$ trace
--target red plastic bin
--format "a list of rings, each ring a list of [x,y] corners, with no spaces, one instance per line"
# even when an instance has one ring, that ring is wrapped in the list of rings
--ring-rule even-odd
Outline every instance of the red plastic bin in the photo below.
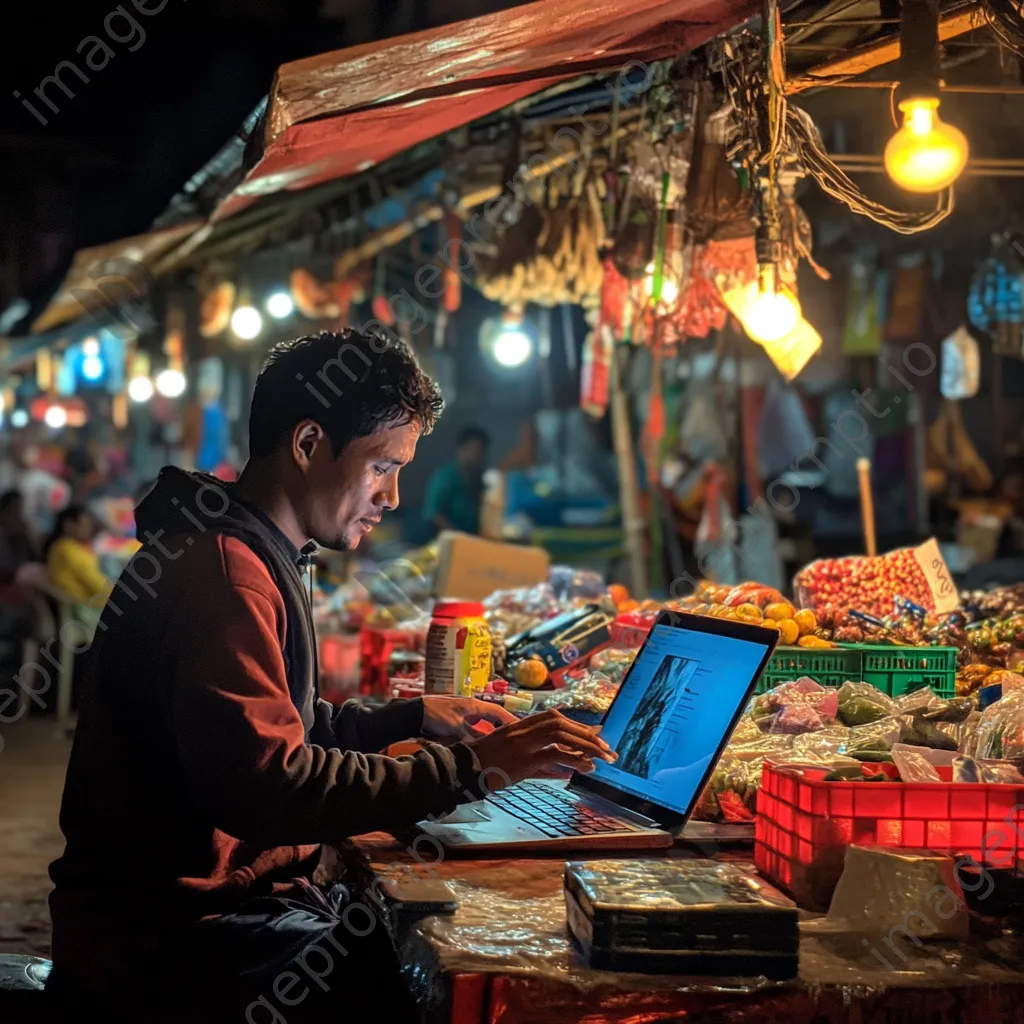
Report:
[[[360,682],[360,636],[356,634],[325,634],[319,638],[319,659],[320,693],[326,700],[339,705],[349,698],[359,694]]]
[[[391,655],[397,650],[407,650],[425,653],[425,630],[381,629],[364,625],[360,634],[360,693],[366,696],[386,697],[390,689],[388,666]]]
[[[1024,785],[952,783],[952,768],[937,768],[944,782],[921,783],[881,782],[823,782],[826,769],[806,769],[766,763],[758,796],[755,830],[755,863],[760,873],[808,909],[826,910],[843,868],[846,847],[852,844],[905,848],[921,848],[975,859],[980,864],[997,868],[1016,867],[1024,844]]]

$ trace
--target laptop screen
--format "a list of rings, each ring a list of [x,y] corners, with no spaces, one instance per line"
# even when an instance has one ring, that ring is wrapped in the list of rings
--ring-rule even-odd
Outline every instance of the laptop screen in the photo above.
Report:
[[[620,756],[613,765],[598,760],[591,778],[684,815],[693,803],[704,776],[764,660],[768,645],[712,633],[665,625],[656,625],[627,675],[602,725],[601,735]]]

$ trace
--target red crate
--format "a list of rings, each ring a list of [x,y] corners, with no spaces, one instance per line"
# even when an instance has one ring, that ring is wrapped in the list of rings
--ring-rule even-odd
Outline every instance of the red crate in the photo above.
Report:
[[[765,763],[758,800],[755,830],[755,863],[762,874],[808,909],[826,910],[843,868],[846,847],[851,844],[923,849],[974,858],[978,863],[994,867],[1016,866],[1024,841],[1024,785],[953,783],[949,766],[937,768],[944,781],[931,783],[823,782],[826,769],[803,769]]]
[[[324,634],[319,639],[319,659],[320,693],[326,700],[339,705],[351,697],[358,695],[360,691],[360,650],[361,642],[359,634]]]
[[[390,682],[388,667],[391,656],[396,650],[406,650],[425,653],[425,630],[382,629],[364,626],[360,634],[360,691],[363,695],[384,697],[388,695]]]

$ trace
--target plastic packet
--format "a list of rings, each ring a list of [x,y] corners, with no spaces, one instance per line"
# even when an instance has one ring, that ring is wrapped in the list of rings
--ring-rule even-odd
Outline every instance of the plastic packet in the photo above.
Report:
[[[568,708],[603,715],[611,705],[618,690],[621,679],[617,681],[600,672],[585,669],[578,675],[566,677],[567,684],[564,689],[556,691],[545,703],[545,707]]]
[[[792,747],[793,756],[801,757],[826,758],[846,754],[852,730],[838,722],[834,722],[825,726],[820,732],[808,733],[794,737]]]
[[[973,783],[979,782],[1001,784],[1024,785],[1024,777],[1014,763],[1005,761],[984,761],[963,755],[957,755],[953,760],[953,781]]]
[[[1024,757],[1024,690],[1014,690],[986,709],[982,714],[975,733],[975,741],[964,752],[980,759],[1002,760],[1010,758],[1015,759]]]
[[[872,752],[888,752],[900,738],[902,726],[900,718],[896,716],[888,716],[874,722],[849,729],[849,736],[846,748],[843,752],[851,756]]]
[[[597,651],[591,658],[589,664],[591,670],[602,673],[616,683],[620,683],[635,659],[637,651],[633,649],[614,646]]]
[[[912,751],[902,750],[896,750],[891,753],[893,761],[900,775],[901,781],[909,783],[914,782],[942,782],[941,778],[935,767],[920,754]]]
[[[838,689],[838,718],[845,724],[852,727],[862,726],[897,714],[896,702],[866,682],[847,681]]]
[[[941,706],[942,701],[929,686],[904,694],[895,700],[898,714],[912,714],[920,710],[929,710]]]
[[[823,687],[807,676],[797,680],[783,683],[761,695],[755,701],[752,712],[755,718],[766,717],[788,709],[800,706],[812,709],[818,717],[820,729],[824,724],[834,721],[837,715],[839,702],[835,689]]]
[[[941,750],[959,750],[959,737],[951,727],[956,723],[937,723],[929,720],[920,714],[900,716],[901,727],[900,742],[907,745],[925,747]]]
[[[778,733],[798,735],[803,733],[818,732],[823,728],[824,722],[817,710],[809,704],[803,703],[795,703],[780,708],[771,718],[766,731],[769,735]]]

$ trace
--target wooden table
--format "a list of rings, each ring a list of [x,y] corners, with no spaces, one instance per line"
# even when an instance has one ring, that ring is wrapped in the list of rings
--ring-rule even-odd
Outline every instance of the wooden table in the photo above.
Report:
[[[772,1022],[864,1024],[876,1020],[892,1024],[954,1024],[961,1022],[1024,1021],[1024,945],[995,931],[993,937],[973,939],[970,946],[926,943],[920,950],[908,944],[906,965],[892,957],[901,969],[891,972],[863,946],[861,937],[827,931],[824,919],[808,917],[802,924],[800,979],[792,983],[622,974],[592,970],[581,962],[566,934],[562,884],[563,857],[505,860],[437,859],[437,847],[421,841],[416,851],[456,893],[460,906],[454,916],[424,918],[398,938],[400,957],[431,1024],[557,1024],[653,1024],[682,1021],[733,1024]],[[407,847],[381,833],[356,840],[356,858],[363,870],[416,864]],[[695,855],[677,847],[670,856],[683,857]],[[749,860],[749,851],[727,859]]]

